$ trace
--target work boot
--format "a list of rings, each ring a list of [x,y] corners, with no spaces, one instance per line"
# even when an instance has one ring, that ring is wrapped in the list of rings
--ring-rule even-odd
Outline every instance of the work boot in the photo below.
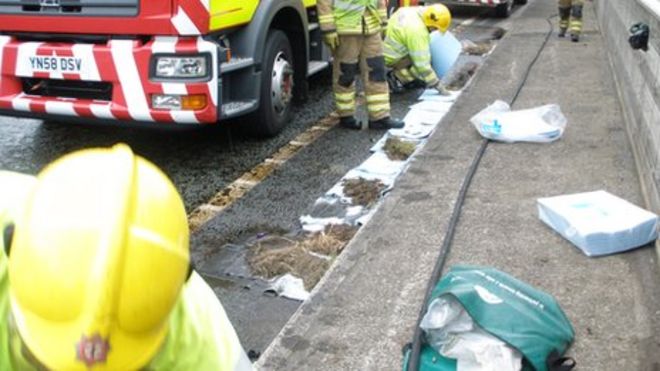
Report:
[[[580,35],[575,33],[572,33],[571,36],[571,41],[574,42],[578,42],[579,40]]]
[[[560,28],[558,33],[558,37],[562,38],[565,37],[567,29],[568,28]]]
[[[395,75],[393,71],[389,71],[387,74],[387,82],[391,93],[394,94],[400,94],[404,92],[405,88],[403,84]]]
[[[398,129],[403,128],[405,124],[403,121],[397,120],[390,117],[386,117],[379,120],[373,121],[369,121],[369,128],[372,129],[377,130]]]
[[[340,120],[339,125],[344,128],[355,130],[361,130],[362,126],[361,122],[357,121],[354,116],[348,116],[346,117],[341,117]]]

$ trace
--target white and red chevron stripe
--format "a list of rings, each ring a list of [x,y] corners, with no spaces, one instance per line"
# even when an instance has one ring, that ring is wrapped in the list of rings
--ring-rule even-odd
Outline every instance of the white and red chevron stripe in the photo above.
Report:
[[[0,109],[45,114],[136,121],[181,123],[213,123],[217,121],[218,103],[218,58],[216,45],[198,37],[158,37],[144,44],[135,40],[113,40],[104,45],[25,42],[19,42],[7,36],[0,36]],[[149,79],[150,62],[153,55],[158,53],[177,54],[187,54],[208,53],[211,57],[211,67],[212,78],[207,82],[154,82]],[[112,101],[104,101],[31,95],[23,91],[21,78],[32,78],[105,82],[112,84]],[[150,107],[151,95],[164,93],[181,95],[202,94],[207,97],[207,107],[197,111],[179,111],[157,110]],[[30,58],[36,56],[48,58],[75,58],[81,62],[80,72],[73,73],[35,71],[30,64]]]
[[[193,1],[180,2],[176,14],[172,19],[172,24],[180,35],[201,35],[206,33],[209,29],[210,11],[209,4],[209,0],[191,0]]]

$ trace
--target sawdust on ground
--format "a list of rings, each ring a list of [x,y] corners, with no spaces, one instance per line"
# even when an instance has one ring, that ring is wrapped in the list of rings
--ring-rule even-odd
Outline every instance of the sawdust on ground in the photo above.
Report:
[[[483,55],[489,53],[493,47],[493,44],[489,41],[485,42],[475,43],[474,42],[464,43],[463,48],[463,52],[470,55]]]
[[[248,258],[249,266],[256,275],[269,279],[289,273],[304,280],[306,290],[311,290],[323,276],[331,264],[333,259],[338,256],[356,232],[358,228],[346,225],[328,226],[324,232],[308,235],[298,240],[277,236],[270,236],[258,242],[252,250]]]
[[[363,178],[358,178],[354,179],[347,179],[343,181],[343,191],[346,196],[351,198],[354,205],[370,206],[376,203],[381,196],[381,192],[385,189],[385,185],[379,180],[367,180]]]
[[[404,161],[408,159],[414,152],[416,148],[415,143],[408,141],[402,139],[397,137],[389,137],[386,142],[383,148],[389,159],[395,161]]]
[[[464,64],[456,74],[452,75],[451,79],[447,84],[447,89],[452,90],[461,90],[475,73],[479,66],[476,62],[470,62]]]

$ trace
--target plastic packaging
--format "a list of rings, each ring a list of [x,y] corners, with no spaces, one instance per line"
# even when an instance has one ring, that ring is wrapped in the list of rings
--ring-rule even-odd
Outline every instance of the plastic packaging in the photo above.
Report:
[[[548,198],[537,199],[539,218],[546,224],[582,250],[586,256],[596,256],[616,253],[626,251],[647,244],[657,238],[658,217],[654,214],[638,207],[605,191],[591,192],[559,196]]]
[[[450,296],[441,296],[432,301],[427,312],[420,325],[426,334],[427,342],[443,356],[457,360],[456,371],[519,371],[522,367],[522,356],[519,352],[500,340],[476,326],[472,319],[457,300]]]
[[[497,100],[471,118],[471,122],[483,137],[493,140],[512,143],[521,141],[545,143],[555,141],[563,135],[567,122],[558,105],[554,104],[546,105],[530,109],[511,111],[510,106],[505,102]]]
[[[462,50],[462,46],[460,42],[451,32],[446,32],[443,34],[439,32],[433,32],[431,35],[430,48],[432,59],[432,66],[438,76],[441,78],[450,70],[458,58]]]

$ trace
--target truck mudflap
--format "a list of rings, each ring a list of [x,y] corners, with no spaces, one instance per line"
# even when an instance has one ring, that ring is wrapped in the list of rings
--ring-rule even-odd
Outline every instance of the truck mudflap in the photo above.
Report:
[[[103,44],[36,42],[23,42],[9,36],[0,35],[0,110],[33,114],[37,116],[66,116],[112,120],[187,124],[214,123],[218,121],[218,47],[200,37],[189,38],[168,36],[157,37],[145,43],[135,40],[111,40]],[[202,81],[154,81],[150,76],[154,54],[181,55],[200,54],[209,55],[209,78]],[[176,110],[154,109],[152,105],[152,96],[163,94],[204,97],[205,107],[195,110]]]

